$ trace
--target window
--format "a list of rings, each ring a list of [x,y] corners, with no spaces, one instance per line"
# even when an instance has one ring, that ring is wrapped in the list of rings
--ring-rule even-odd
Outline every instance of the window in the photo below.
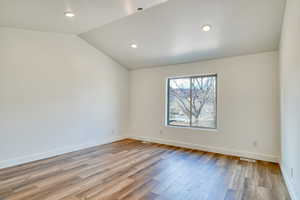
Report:
[[[205,76],[196,76],[177,78],[169,78],[167,82],[168,93],[167,98],[167,124],[171,126],[195,127],[198,128],[209,128],[213,129],[217,128],[217,75],[207,75]]]

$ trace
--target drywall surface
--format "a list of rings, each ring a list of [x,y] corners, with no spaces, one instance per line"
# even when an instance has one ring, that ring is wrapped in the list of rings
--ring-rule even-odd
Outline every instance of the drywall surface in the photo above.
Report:
[[[131,137],[159,142],[184,146],[223,153],[231,154],[265,160],[278,161],[280,153],[279,110],[278,73],[278,52],[267,52],[258,54],[213,60],[193,63],[130,71],[130,126],[128,134]],[[214,130],[179,128],[165,126],[166,94],[166,78],[171,77],[193,75],[201,75],[204,74],[218,74],[218,129]]]
[[[77,36],[4,28],[0,28],[0,162],[0,168],[47,157],[83,148],[113,141],[119,139],[126,128],[128,111],[128,71],[111,59],[89,45]]]
[[[300,0],[287,0],[286,9],[283,26],[280,50],[280,77],[281,99],[281,152],[282,156],[281,161],[281,166],[288,186],[293,199],[300,200],[300,144],[299,146],[300,138],[300,65],[300,28],[299,24],[300,18]]]

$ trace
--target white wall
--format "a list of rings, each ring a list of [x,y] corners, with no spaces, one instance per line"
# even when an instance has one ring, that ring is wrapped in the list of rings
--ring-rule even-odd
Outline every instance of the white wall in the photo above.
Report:
[[[281,138],[282,142],[282,149],[281,153],[282,155],[281,166],[284,173],[287,184],[294,198],[300,200],[300,126],[300,0],[287,0],[286,9],[282,34],[280,52],[280,61],[281,93],[281,128],[282,134]],[[293,177],[292,174],[292,168],[293,170]]]
[[[119,139],[126,128],[128,104],[128,71],[108,57],[98,51],[76,36],[4,28],[0,28],[0,168],[50,156],[86,147],[109,142]]]
[[[128,134],[132,137],[185,146],[230,154],[241,155],[254,158],[273,161],[278,161],[280,152],[279,115],[278,72],[278,52],[268,52],[259,54],[236,57],[193,63],[148,69],[143,69],[130,72],[130,128]],[[173,128],[164,126],[165,112],[165,82],[167,77],[187,75],[210,74],[213,73],[218,73],[218,131],[195,130],[184,128]],[[254,140],[258,142],[258,146],[253,145]]]

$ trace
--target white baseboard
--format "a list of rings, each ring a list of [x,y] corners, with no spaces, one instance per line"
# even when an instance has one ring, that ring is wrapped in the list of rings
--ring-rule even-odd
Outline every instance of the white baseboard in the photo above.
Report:
[[[60,148],[54,149],[50,151],[34,154],[24,156],[11,159],[7,160],[0,161],[0,169],[15,166],[26,163],[43,159],[48,158],[66,153],[67,153],[83,149],[91,147],[105,144],[117,141],[125,138],[120,136],[113,139],[103,141],[99,143],[100,142],[92,142],[76,145],[68,146]]]
[[[264,154],[259,154],[251,152],[241,151],[223,148],[210,146],[207,146],[195,144],[180,142],[171,140],[167,140],[158,138],[149,138],[137,136],[130,136],[128,137],[134,139],[138,140],[147,141],[157,143],[170,145],[188,148],[195,149],[203,151],[218,153],[222,154],[248,158],[252,159],[265,161],[279,163],[279,156],[276,156]]]
[[[291,179],[290,178],[287,171],[283,166],[284,165],[280,164],[281,171],[283,175],[284,180],[286,184],[287,188],[292,200],[300,200],[300,196],[297,194]]]

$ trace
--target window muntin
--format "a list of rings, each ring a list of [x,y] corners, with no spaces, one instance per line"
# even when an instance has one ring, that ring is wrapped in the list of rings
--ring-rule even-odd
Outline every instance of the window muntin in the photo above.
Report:
[[[207,75],[205,76],[196,76],[177,78],[169,78],[167,84],[168,91],[167,108],[167,124],[171,126],[193,127],[196,128],[205,128],[216,129],[217,127],[217,75]]]

